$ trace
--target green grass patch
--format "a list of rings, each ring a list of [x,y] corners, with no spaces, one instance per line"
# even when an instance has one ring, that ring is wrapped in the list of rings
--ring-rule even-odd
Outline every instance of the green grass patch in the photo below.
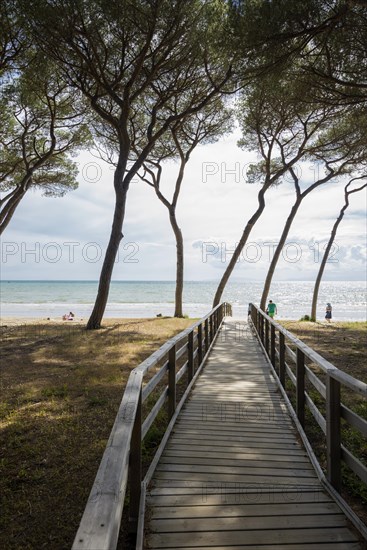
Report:
[[[30,550],[45,548],[55,550],[64,550],[71,547],[131,370],[147,357],[168,339],[192,324],[192,320],[170,318],[166,319],[137,319],[107,322],[101,331],[86,331],[82,325],[56,323],[0,327],[2,337],[1,346],[2,362],[0,424],[2,442],[0,462],[0,491],[2,498],[0,521],[0,547],[9,550]],[[143,459],[148,461],[157,445],[166,421],[162,415],[146,436]]]

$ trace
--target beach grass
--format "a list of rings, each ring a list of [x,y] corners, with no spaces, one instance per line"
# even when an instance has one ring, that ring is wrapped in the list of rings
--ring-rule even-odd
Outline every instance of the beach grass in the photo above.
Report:
[[[86,331],[82,324],[71,322],[39,322],[1,325],[1,358],[2,362],[0,424],[2,440],[0,462],[0,491],[2,498],[0,521],[0,547],[8,549],[70,549],[102,456],[130,371],[173,335],[183,330],[194,321],[187,319],[160,318],[155,319],[107,320],[100,331]],[[150,433],[143,450],[147,456],[158,441],[161,429],[159,424]]]

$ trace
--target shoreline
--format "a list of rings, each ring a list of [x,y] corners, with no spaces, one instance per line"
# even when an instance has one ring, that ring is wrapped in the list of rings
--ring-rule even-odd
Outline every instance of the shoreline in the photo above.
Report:
[[[0,328],[6,328],[11,326],[34,325],[51,325],[55,324],[65,326],[82,325],[86,324],[88,320],[88,316],[84,317],[75,316],[73,320],[64,320],[59,317],[33,317],[11,316],[0,316]],[[350,323],[367,324],[367,319],[332,319],[330,323],[323,318],[321,318],[315,322],[307,321],[302,321],[299,319],[283,318],[278,316],[274,320],[280,323],[298,323],[305,326],[311,324],[314,326],[320,325],[325,326],[335,326],[342,325],[346,323]],[[104,317],[102,321],[102,325],[109,325],[118,323],[122,324],[131,321],[159,319],[170,319],[175,320],[176,318],[171,315],[164,315],[161,317],[147,315],[139,317]],[[242,320],[247,320],[247,316],[232,316],[237,319]],[[194,320],[199,318],[190,316],[186,320]]]

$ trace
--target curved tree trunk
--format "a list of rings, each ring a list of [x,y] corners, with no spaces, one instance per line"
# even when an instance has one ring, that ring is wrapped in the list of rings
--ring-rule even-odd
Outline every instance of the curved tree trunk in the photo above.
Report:
[[[177,223],[176,214],[174,209],[170,211],[170,222],[175,235],[176,243],[176,278],[175,301],[175,310],[174,317],[183,317],[183,293],[184,271],[184,252],[182,232]]]
[[[27,188],[19,187],[15,193],[10,198],[2,209],[0,215],[0,235],[2,234],[10,222],[13,216],[16,209],[23,198],[27,192]]]
[[[264,285],[263,291],[260,304],[260,309],[265,310],[267,300],[271,284],[275,269],[281,253],[290,230],[291,226],[296,215],[303,198],[302,196],[299,196],[295,202],[288,217],[278,244],[274,253],[274,255],[270,264],[266,279]]]
[[[124,218],[128,186],[124,186],[122,182],[124,173],[124,168],[118,166],[115,172],[115,189],[116,197],[113,221],[111,233],[104,260],[100,276],[97,296],[95,302],[93,309],[87,324],[87,330],[98,329],[101,327],[101,323],[107,303],[114,264],[117,256],[120,243],[123,237],[122,230]]]
[[[255,224],[263,212],[265,205],[265,201],[264,196],[269,186],[265,184],[258,194],[258,201],[259,205],[256,211],[247,223],[240,240],[235,249],[231,259],[221,279],[216,292],[213,303],[213,308],[219,304],[225,287],[241,254],[251,232]]]
[[[344,215],[345,210],[346,206],[342,208],[342,209],[334,225],[326,248],[320,265],[317,277],[315,283],[312,302],[311,313],[311,320],[316,321],[317,304],[319,289],[322,278],[328,257],[336,235],[337,229]]]
[[[363,184],[363,185],[355,189],[349,190],[349,186],[355,181],[365,179],[366,175],[356,177],[350,180],[344,189],[344,193],[345,203],[340,212],[335,222],[326,248],[322,259],[317,277],[315,283],[312,302],[311,313],[311,320],[316,321],[317,306],[317,302],[320,284],[331,248],[333,244],[338,227],[343,218],[345,212],[349,205],[349,196],[362,190],[366,188],[367,184]]]

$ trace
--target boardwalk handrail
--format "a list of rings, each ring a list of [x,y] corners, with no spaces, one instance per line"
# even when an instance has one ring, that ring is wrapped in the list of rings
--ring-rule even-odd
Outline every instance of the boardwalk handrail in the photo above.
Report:
[[[360,478],[362,482],[367,483],[367,468],[353,453],[342,444],[341,437],[341,419],[367,437],[367,421],[355,412],[346,407],[341,401],[341,387],[347,387],[367,399],[367,384],[343,372],[271,318],[254,304],[250,304],[249,312],[252,325],[256,332],[283,388],[286,389],[286,374],[295,387],[296,393],[296,415],[303,429],[305,424],[305,407],[307,406],[326,437],[327,463],[327,480],[336,491],[340,494],[342,481],[341,468],[342,461]],[[306,380],[315,388],[325,401],[325,418],[312,398],[306,387]],[[315,372],[306,365],[305,357],[321,369],[326,376],[326,383],[322,382]],[[286,361],[286,357],[295,363],[295,373]],[[291,349],[286,340],[294,346],[296,351]]]
[[[79,526],[73,545],[72,550],[114,550],[117,545],[127,485],[129,480],[130,495],[129,510],[131,530],[136,531],[140,500],[142,475],[142,442],[166,401],[168,401],[168,423],[176,410],[176,384],[187,372],[187,384],[191,381],[196,371],[205,361],[211,346],[225,316],[232,315],[230,303],[222,303],[213,309],[204,317],[169,340],[131,372],[128,380],[118,412]],[[160,394],[144,419],[142,405],[157,387]],[[144,376],[155,367],[160,368],[144,385]],[[162,383],[166,375],[168,379],[166,385]]]

